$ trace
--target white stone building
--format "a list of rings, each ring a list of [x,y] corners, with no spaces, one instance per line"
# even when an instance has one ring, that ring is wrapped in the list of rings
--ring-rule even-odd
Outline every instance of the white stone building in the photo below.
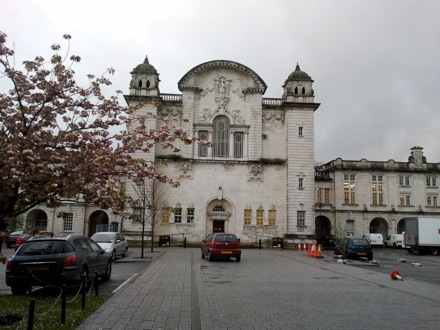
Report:
[[[147,58],[131,72],[129,94],[124,96],[129,105],[146,102],[137,115],[152,113],[157,117],[147,123],[156,129],[165,121],[213,144],[211,148],[198,145],[180,145],[181,152],[176,154],[157,146],[150,152],[138,156],[155,163],[157,170],[180,182],[180,188],[168,188],[165,211],[154,228],[154,239],[162,235],[169,235],[173,242],[199,243],[209,233],[217,231],[236,233],[244,244],[270,243],[273,237],[283,237],[286,243],[310,242],[326,234],[333,234],[342,231],[344,235],[361,235],[371,232],[379,232],[385,235],[402,232],[404,227],[402,220],[405,216],[417,214],[440,215],[438,203],[439,163],[427,163],[420,147],[414,147],[408,162],[382,161],[347,161],[339,158],[321,166],[314,167],[314,115],[319,106],[314,100],[313,79],[298,67],[287,77],[278,98],[263,98],[267,85],[256,72],[242,64],[225,60],[217,60],[203,63],[191,69],[177,82],[180,94],[161,94],[159,74]],[[101,226],[110,225],[131,237],[139,237],[142,227],[140,221],[118,218],[109,210],[101,210],[95,205],[67,203],[56,209],[49,209],[42,205],[25,214],[26,227],[52,231],[59,236],[73,233],[94,234]],[[126,182],[126,191],[135,196],[132,183]],[[147,235],[151,235],[152,226],[146,226]]]
[[[403,232],[405,227],[404,218],[408,216],[440,216],[439,187],[440,163],[427,163],[421,147],[416,146],[411,149],[411,154],[406,162],[397,162],[393,160],[383,161],[369,161],[362,159],[358,161],[337,159],[317,167],[315,175],[316,203],[316,235],[333,234],[337,231],[345,235],[361,236],[368,233],[381,233],[385,239],[389,235]]]

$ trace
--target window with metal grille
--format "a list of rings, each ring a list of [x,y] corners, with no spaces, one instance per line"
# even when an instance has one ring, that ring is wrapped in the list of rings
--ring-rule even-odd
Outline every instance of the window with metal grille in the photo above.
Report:
[[[259,208],[256,212],[256,224],[259,225],[263,225],[264,219],[264,210],[260,209]]]
[[[214,121],[213,144],[213,157],[229,157],[229,119],[224,116],[217,116]]]
[[[354,236],[355,232],[355,220],[349,219],[347,219],[346,222],[346,236]]]
[[[170,208],[168,207],[164,207],[162,210],[161,219],[163,224],[164,223],[169,223],[170,217]]]
[[[223,206],[222,205],[218,205],[214,207],[213,211],[216,212],[225,212],[225,210]]]
[[[174,222],[177,223],[181,223],[182,221],[182,208],[177,207],[175,208],[174,209]]]
[[[194,221],[195,212],[194,208],[187,208],[187,223],[193,223]]]
[[[305,215],[306,215],[305,211],[297,211],[297,226],[305,226]]]
[[[245,209],[244,212],[244,224],[246,225],[250,225],[251,223],[252,210],[250,209]]]
[[[73,229],[73,213],[64,213],[63,218],[63,231],[72,231]]]
[[[242,132],[238,132],[234,133],[234,157],[237,158],[243,158],[243,147],[244,133]]]
[[[203,145],[198,144],[199,152],[199,156],[202,157],[207,157],[208,155],[208,147]],[[199,139],[203,141],[208,141],[209,135],[208,131],[206,130],[203,130],[199,131]]]
[[[268,213],[268,219],[269,225],[275,225],[276,223],[276,210],[269,210]]]

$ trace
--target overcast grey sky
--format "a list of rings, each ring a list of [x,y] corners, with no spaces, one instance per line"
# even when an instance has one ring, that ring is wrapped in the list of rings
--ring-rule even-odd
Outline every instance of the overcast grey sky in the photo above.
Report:
[[[114,89],[128,93],[130,71],[147,56],[160,74],[160,89],[162,93],[178,93],[177,82],[192,68],[204,62],[219,59],[235,61],[252,68],[269,86],[264,97],[281,98],[283,82],[295,68],[296,63],[314,79],[315,101],[322,104],[315,114],[315,160],[325,162],[341,157],[348,160],[387,160],[406,161],[413,146],[422,146],[428,162],[440,162],[440,1],[436,0],[309,0],[305,1],[293,0],[154,0],[81,0],[71,1],[49,0],[0,0],[0,30],[8,35],[8,45],[14,44],[18,62],[40,55],[49,58],[51,52],[49,46],[56,42],[64,46],[63,34],[71,34],[71,53],[82,57],[82,61],[76,68],[79,82],[87,73],[102,74],[109,66],[117,69],[112,79]],[[0,81],[0,90],[4,93],[4,85]]]

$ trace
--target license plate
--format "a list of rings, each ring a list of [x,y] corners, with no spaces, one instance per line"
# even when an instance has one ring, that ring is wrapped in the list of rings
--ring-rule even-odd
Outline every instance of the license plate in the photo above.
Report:
[[[232,254],[232,251],[221,251],[221,254]]]
[[[365,255],[368,253],[364,252],[359,252],[356,254],[361,255]]]
[[[49,265],[28,265],[26,268],[27,271],[49,271],[50,269]]]

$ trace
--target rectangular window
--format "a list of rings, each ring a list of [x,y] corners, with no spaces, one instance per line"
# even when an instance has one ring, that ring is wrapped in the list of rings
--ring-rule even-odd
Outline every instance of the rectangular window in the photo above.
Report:
[[[345,174],[344,177],[344,204],[354,204],[356,203],[355,196],[355,175],[351,174]]]
[[[63,216],[63,231],[73,231],[73,213],[64,213]]]
[[[199,157],[207,157],[208,155],[208,147],[203,145],[198,144],[199,152]],[[208,135],[209,137],[208,131],[204,130],[199,131],[198,138],[203,141],[208,141]]]
[[[298,128],[298,136],[303,136],[303,128],[304,127],[300,126]]]
[[[142,208],[140,207],[135,207],[133,210],[133,221],[138,223],[142,222]]]
[[[408,194],[400,194],[399,199],[399,205],[402,206],[410,206],[411,204],[411,196]]]
[[[170,221],[170,209],[169,207],[165,207],[162,209],[162,213],[161,217],[162,223],[169,223]]]
[[[346,236],[354,236],[355,234],[355,220],[349,219],[347,219],[346,222]]]
[[[330,204],[330,188],[324,188],[324,203],[326,204]]]
[[[426,177],[426,186],[429,187],[435,187],[436,185],[436,177]]]
[[[237,158],[243,158],[243,149],[244,133],[242,132],[238,132],[234,133],[234,157]]]
[[[264,210],[258,209],[256,212],[256,224],[259,225],[263,225],[264,217]]]
[[[297,226],[301,227],[305,226],[305,211],[297,211]]]
[[[245,209],[244,212],[244,225],[250,225],[251,223],[252,210],[250,209]]]
[[[410,184],[410,177],[408,176],[399,176],[399,185],[402,186],[409,186]]]
[[[299,189],[303,189],[304,187],[304,178],[299,178],[298,183],[298,187]]]
[[[195,212],[194,208],[187,208],[187,223],[194,223],[194,220]]]
[[[381,175],[373,175],[372,178],[372,201],[373,205],[383,205],[383,176]]]
[[[181,223],[182,221],[182,208],[177,208],[177,206],[174,210],[174,223]]]
[[[425,205],[430,206],[437,206],[437,202],[438,196],[434,195],[428,195],[427,198],[427,204]]]
[[[269,225],[276,225],[276,210],[269,210],[268,213],[268,218],[269,216],[268,221]]]

